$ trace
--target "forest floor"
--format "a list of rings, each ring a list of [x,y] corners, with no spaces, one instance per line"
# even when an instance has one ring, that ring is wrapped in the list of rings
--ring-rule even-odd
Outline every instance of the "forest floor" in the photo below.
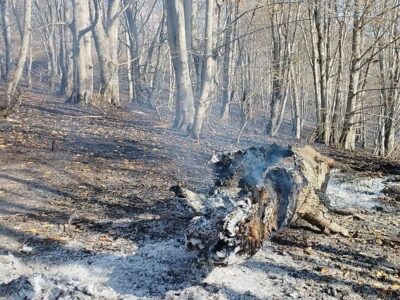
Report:
[[[205,129],[205,139],[193,141],[180,132],[171,129],[169,115],[161,111],[161,118],[155,111],[136,106],[123,110],[104,110],[63,104],[61,100],[29,94],[13,121],[0,121],[0,299],[280,299],[400,299],[400,165],[387,161],[381,161],[362,153],[354,154],[327,149],[321,149],[339,162],[332,175],[328,190],[331,206],[336,210],[332,217],[350,230],[352,237],[328,236],[305,224],[297,224],[273,237],[254,257],[241,264],[224,267],[214,267],[198,264],[194,255],[184,249],[184,232],[189,221],[187,208],[167,190],[178,182],[196,191],[204,191],[212,184],[213,176],[208,160],[215,151],[236,149],[237,129],[214,122]],[[244,133],[240,147],[276,142],[287,145],[292,142],[289,137],[281,136],[276,140],[266,138],[251,129]]]

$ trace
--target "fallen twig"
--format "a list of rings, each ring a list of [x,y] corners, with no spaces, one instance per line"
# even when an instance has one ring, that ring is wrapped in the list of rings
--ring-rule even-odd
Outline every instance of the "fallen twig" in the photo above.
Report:
[[[104,118],[104,116],[89,115],[87,116],[79,116],[65,115],[66,117],[80,119],[87,118],[91,118],[95,119]]]
[[[7,117],[4,119],[8,122],[18,124],[22,124],[20,125],[24,124],[20,121],[12,118]]]

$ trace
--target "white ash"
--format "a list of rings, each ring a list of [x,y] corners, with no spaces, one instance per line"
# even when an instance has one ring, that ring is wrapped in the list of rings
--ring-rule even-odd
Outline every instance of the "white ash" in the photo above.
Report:
[[[329,198],[330,204],[333,207],[342,209],[343,208],[360,207],[369,209],[379,205],[378,201],[380,197],[384,196],[383,191],[386,179],[384,177],[378,178],[365,178],[355,177],[348,173],[343,173],[337,170],[333,170],[331,173],[331,177],[329,181],[326,193]]]

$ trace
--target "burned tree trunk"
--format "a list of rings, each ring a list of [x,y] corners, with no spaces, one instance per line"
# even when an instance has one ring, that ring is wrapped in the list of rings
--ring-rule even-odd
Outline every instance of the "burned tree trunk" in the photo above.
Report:
[[[251,148],[231,153],[226,153],[212,158],[217,177],[216,184],[209,195],[200,195],[177,186],[170,189],[179,197],[185,199],[192,208],[201,215],[192,219],[186,235],[188,249],[197,251],[201,260],[216,264],[228,264],[238,262],[255,254],[261,247],[263,242],[274,233],[300,219],[305,220],[327,233],[339,233],[348,237],[348,231],[330,220],[326,208],[320,203],[320,195],[324,193],[326,189],[333,161],[321,155],[311,147],[293,148],[283,148],[276,145],[272,145],[267,148]]]

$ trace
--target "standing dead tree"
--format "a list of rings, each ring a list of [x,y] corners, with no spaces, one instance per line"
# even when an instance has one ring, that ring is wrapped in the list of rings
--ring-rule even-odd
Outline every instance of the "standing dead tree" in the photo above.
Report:
[[[238,262],[255,254],[261,247],[263,242],[274,233],[292,224],[298,220],[303,219],[326,233],[339,233],[345,236],[349,235],[348,231],[331,220],[327,208],[320,202],[320,196],[324,194],[328,183],[330,170],[333,165],[333,160],[323,156],[309,146],[297,148],[283,148],[276,145],[272,145],[266,148],[251,148],[230,153],[226,153],[212,158],[217,176],[216,184],[208,195],[200,195],[176,186],[171,188],[177,196],[186,200],[189,205],[201,215],[193,219],[186,234],[188,248],[197,251],[201,260],[216,264],[228,264]]]

